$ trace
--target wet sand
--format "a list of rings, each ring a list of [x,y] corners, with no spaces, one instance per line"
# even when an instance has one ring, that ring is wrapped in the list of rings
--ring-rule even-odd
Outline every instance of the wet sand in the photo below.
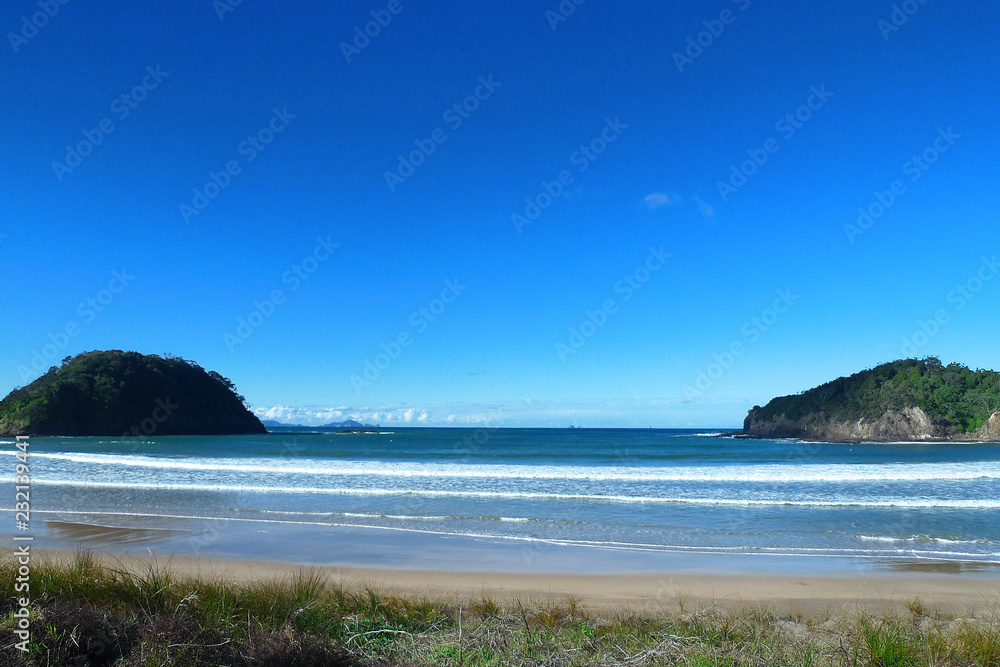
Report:
[[[122,527],[113,515],[95,518],[95,523],[48,520],[34,542],[40,548],[70,550],[81,548],[107,554],[146,553],[229,560],[284,563],[305,566],[334,566],[359,570],[451,572],[557,575],[570,573],[606,576],[664,572],[674,576],[733,574],[745,579],[763,575],[881,578],[891,575],[975,575],[1000,581],[1000,562],[909,558],[902,554],[882,558],[767,553],[763,552],[723,553],[694,549],[684,551],[652,548],[603,548],[538,540],[433,533],[426,531],[355,526],[285,524],[276,522],[159,520],[140,526]]]
[[[167,529],[123,528],[71,522],[50,520],[46,522],[48,531],[57,539],[76,541],[80,543],[94,542],[106,544],[118,544],[124,546],[129,546],[162,540],[177,535],[179,531]]]

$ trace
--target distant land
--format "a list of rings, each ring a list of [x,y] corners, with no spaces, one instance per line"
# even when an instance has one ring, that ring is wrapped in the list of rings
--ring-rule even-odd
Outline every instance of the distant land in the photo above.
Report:
[[[267,433],[265,427],[249,409],[231,381],[215,371],[207,371],[196,363],[179,358],[113,350],[88,352],[64,359],[60,367],[55,367],[25,387],[13,391],[0,402],[0,435],[99,436],[208,435]]]
[[[750,410],[738,435],[747,437],[788,438],[835,442],[936,440],[941,441],[1000,441],[1000,373],[989,370],[976,370],[954,363],[944,366],[937,357],[899,360],[831,381],[799,394],[774,398],[763,407],[755,406]]]
[[[377,424],[373,425],[369,424],[364,424],[354,420],[348,420],[341,422],[331,422],[314,428],[332,428],[355,429],[376,429],[381,427]],[[307,426],[296,424],[289,424],[274,420],[262,420],[263,425],[268,428],[303,428]]]

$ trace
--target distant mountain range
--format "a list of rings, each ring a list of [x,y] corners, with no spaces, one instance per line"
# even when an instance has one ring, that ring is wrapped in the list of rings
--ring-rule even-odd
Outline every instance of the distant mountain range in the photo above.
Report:
[[[352,429],[363,428],[367,429],[380,428],[378,424],[372,425],[363,423],[353,420],[348,420],[341,422],[331,422],[315,428],[331,428]],[[274,420],[262,420],[263,425],[268,428],[280,428],[284,427],[289,428],[303,427],[303,425],[285,423]]]

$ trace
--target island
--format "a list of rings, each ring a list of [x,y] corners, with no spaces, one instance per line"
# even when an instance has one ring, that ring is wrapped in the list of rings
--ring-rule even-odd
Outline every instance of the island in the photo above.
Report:
[[[1000,441],[1000,373],[989,370],[972,370],[956,362],[945,366],[936,356],[923,359],[898,360],[831,381],[798,394],[774,398],[764,406],[753,406],[744,421],[743,430],[734,434],[742,437],[789,438],[828,442],[895,441]]]
[[[322,426],[322,428],[333,428],[359,432],[375,432],[381,427],[377,424],[366,424],[350,419],[342,422],[331,422]]]
[[[231,381],[215,371],[207,371],[195,362],[172,356],[164,357],[117,350],[87,352],[64,359],[60,367],[53,367],[41,377],[24,387],[16,389],[0,402],[0,435],[81,436],[225,435],[267,433],[265,427],[249,409]]]

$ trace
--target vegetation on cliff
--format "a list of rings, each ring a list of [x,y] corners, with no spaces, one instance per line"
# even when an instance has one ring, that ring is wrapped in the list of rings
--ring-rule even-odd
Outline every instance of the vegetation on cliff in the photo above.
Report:
[[[214,371],[206,371],[196,363],[175,357],[165,357],[113,350],[89,352],[65,359],[61,367],[55,367],[27,386],[13,391],[0,404],[0,434],[107,436],[138,435],[174,435],[263,433],[267,430],[250,411],[230,380]]]
[[[988,370],[972,370],[960,364],[954,363],[944,366],[937,357],[899,360],[831,381],[799,394],[775,398],[762,408],[754,406],[755,418],[767,423],[783,415],[791,422],[811,417],[811,421],[827,424],[832,420],[840,422],[875,421],[888,411],[916,407],[924,411],[941,432],[968,433],[982,427],[994,412],[1000,411],[1000,373]]]

